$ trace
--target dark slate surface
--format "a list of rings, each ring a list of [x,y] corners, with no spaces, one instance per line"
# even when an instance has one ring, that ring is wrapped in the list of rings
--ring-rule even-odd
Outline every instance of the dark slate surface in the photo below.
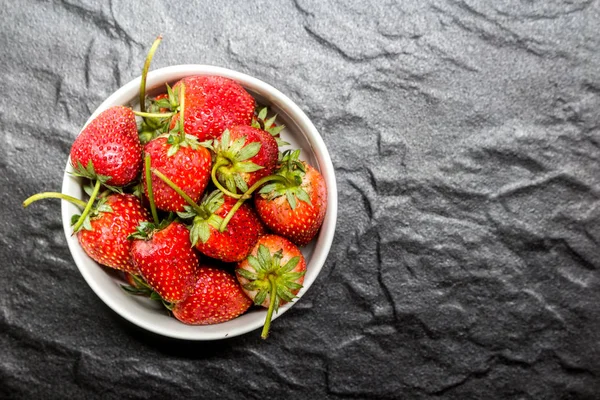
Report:
[[[438,0],[333,2],[328,0],[199,2],[57,1],[3,1],[0,11],[2,97],[0,101],[1,236],[0,241],[0,398],[128,398],[202,395],[208,398],[305,398],[589,399],[600,398],[600,81],[600,2],[592,0],[470,1]],[[271,83],[296,101],[314,121],[330,150],[337,172],[340,206],[337,235],[324,270],[302,301],[274,324],[272,337],[265,343],[256,332],[221,342],[189,343],[146,334],[118,317],[95,296],[78,272],[64,242],[58,201],[47,201],[23,212],[19,203],[31,193],[59,189],[71,142],[93,109],[120,85],[139,75],[147,49],[158,32],[166,37],[152,66],[202,62],[236,69]]]

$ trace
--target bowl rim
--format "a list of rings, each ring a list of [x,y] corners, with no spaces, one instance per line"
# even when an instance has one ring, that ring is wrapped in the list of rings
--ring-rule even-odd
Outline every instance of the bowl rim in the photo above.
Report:
[[[318,163],[318,167],[325,180],[328,194],[326,215],[317,238],[319,245],[314,247],[309,266],[316,272],[305,278],[303,287],[295,300],[280,307],[279,312],[273,315],[273,321],[298,302],[314,282],[324,266],[333,241],[337,220],[338,198],[334,167],[330,155],[320,134],[312,122],[296,103],[273,86],[257,78],[231,69],[205,64],[181,64],[155,69],[148,73],[146,86],[148,90],[159,85],[193,75],[216,75],[233,79],[247,89],[258,93],[269,101],[274,100],[291,113],[290,117],[301,127]],[[264,318],[259,318],[251,323],[221,331],[217,330],[205,332],[200,329],[192,335],[183,331],[161,329],[155,324],[146,320],[130,310],[108,294],[94,278],[86,266],[90,259],[82,250],[77,240],[72,240],[70,221],[73,211],[71,203],[62,202],[61,209],[63,227],[71,255],[84,279],[100,299],[110,308],[122,317],[145,330],[168,337],[187,340],[216,340],[234,337],[261,328],[264,323]],[[119,88],[100,104],[85,123],[81,130],[100,113],[111,106],[131,103],[139,93],[140,75]],[[63,176],[62,193],[68,193],[74,184],[70,174],[72,168],[68,158]],[[266,316],[266,311],[260,311]]]

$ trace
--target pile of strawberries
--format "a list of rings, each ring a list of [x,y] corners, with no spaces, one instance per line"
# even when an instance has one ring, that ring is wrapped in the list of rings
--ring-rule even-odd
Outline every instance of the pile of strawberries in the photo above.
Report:
[[[293,300],[302,286],[307,265],[299,248],[315,238],[325,216],[327,191],[323,177],[318,171],[299,158],[300,150],[279,150],[289,145],[279,137],[284,126],[276,124],[276,116],[268,117],[267,108],[258,109],[255,99],[235,81],[219,76],[189,76],[166,88],[165,93],[153,98],[147,98],[145,84],[150,61],[160,41],[160,36],[151,48],[143,71],[140,92],[140,112],[124,106],[111,107],[100,114],[85,127],[73,144],[70,155],[74,175],[84,178],[88,202],[60,193],[40,193],[25,200],[24,206],[43,198],[62,198],[81,208],[81,213],[72,217],[73,230],[86,253],[99,264],[123,271],[128,284],[122,286],[129,294],[147,296],[160,302],[179,320],[187,324],[217,324],[244,314],[253,304],[269,309],[262,335],[266,339],[272,316],[279,306]]]

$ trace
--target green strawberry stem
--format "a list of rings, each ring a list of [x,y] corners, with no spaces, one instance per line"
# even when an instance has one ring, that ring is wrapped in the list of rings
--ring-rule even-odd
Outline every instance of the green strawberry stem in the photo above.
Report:
[[[148,198],[154,223],[159,225],[159,219],[155,203],[154,198],[152,187],[151,173],[150,168],[151,170],[151,158],[149,154],[145,154],[145,178],[147,186],[148,192]]]
[[[275,305],[279,300],[277,293],[277,288],[276,279],[274,275],[269,275],[269,280],[271,288],[270,297],[270,301],[265,322],[262,329],[261,338],[265,340],[268,336],[269,331],[273,313],[274,311]]]
[[[184,85],[182,81],[180,88],[179,97],[179,110],[180,126],[181,128],[179,132],[180,142],[184,140],[185,138],[184,118],[185,96],[185,83]]]
[[[171,112],[165,113],[152,113],[139,111],[133,110],[133,113],[138,116],[146,118],[167,118],[172,116],[176,113]]]
[[[205,215],[204,210],[201,209],[199,205],[180,188],[166,176],[162,173],[155,169],[151,169],[152,173],[159,177],[159,178],[184,199],[199,215]]]
[[[57,198],[68,201],[82,209],[86,207],[87,203],[86,202],[71,196],[62,193],[56,192],[44,192],[33,195],[26,199],[23,203],[23,207],[26,208],[32,203],[39,200],[50,198]]]
[[[93,191],[80,217],[76,223],[73,227],[73,231],[76,232],[81,228],[84,222],[91,210],[94,202],[97,196],[101,186],[101,180],[97,179]]]
[[[269,175],[259,180],[250,187],[238,200],[223,220],[219,228],[219,232],[224,232],[227,225],[232,218],[235,213],[242,205],[247,199],[251,198],[253,192],[264,184],[268,182],[275,181],[279,181],[287,185],[291,185],[291,182],[286,178],[280,175]]]
[[[146,80],[149,68],[150,68],[151,61],[158,46],[162,40],[162,35],[159,35],[155,40],[148,53],[143,68],[140,86],[139,100],[141,113],[146,111],[145,103],[146,99]]]
[[[222,160],[216,162],[212,169],[211,174],[211,178],[214,185],[225,194],[230,197],[237,199],[244,197],[241,195],[233,193],[227,189],[223,186],[221,184],[216,177],[216,173],[218,169],[222,166],[230,164],[231,163],[227,160],[221,159]]]

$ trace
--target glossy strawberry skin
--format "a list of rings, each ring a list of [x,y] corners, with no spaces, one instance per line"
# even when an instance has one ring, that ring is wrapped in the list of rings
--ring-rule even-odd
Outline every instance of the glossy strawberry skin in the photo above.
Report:
[[[151,167],[163,173],[189,196],[195,201],[199,200],[207,186],[210,177],[211,155],[207,149],[201,146],[195,149],[182,146],[172,155],[167,154],[171,145],[167,142],[168,138],[164,136],[159,136],[145,145],[144,150],[151,158]],[[179,195],[158,177],[152,174],[152,184],[155,204],[157,208],[166,211],[183,211],[183,206],[187,204],[184,198]],[[148,197],[148,189],[145,180],[142,180],[145,194]]]
[[[87,125],[73,143],[70,154],[71,164],[75,169],[80,164],[85,168],[91,160],[96,174],[111,177],[106,183],[113,186],[123,186],[133,181],[141,171],[142,163],[142,146],[139,140],[135,116],[130,108],[119,106],[115,106],[104,111]]]
[[[271,234],[267,234],[260,237],[249,255],[257,257],[258,251],[260,245],[266,246],[272,255],[282,249],[283,255],[279,264],[283,266],[292,258],[297,256],[301,259],[291,272],[301,272],[306,271],[306,262],[299,248],[287,239],[278,235]],[[236,272],[236,276],[246,295],[252,299],[256,297],[257,291],[245,289],[244,286],[250,281]],[[244,260],[238,263],[236,267],[252,272],[256,272],[246,258]],[[265,299],[260,305],[268,309],[270,301],[270,295],[267,295]],[[302,285],[304,281],[304,276],[300,276],[295,282]],[[298,293],[300,289],[289,290],[294,296]],[[286,304],[284,300],[280,300],[280,305]]]
[[[185,132],[195,136],[201,141],[220,137],[224,130],[234,125],[249,125],[254,114],[255,100],[243,87],[236,82],[228,78],[217,76],[192,76],[181,79],[174,87],[174,91],[182,82],[185,86],[185,101],[184,122]],[[172,129],[178,118],[178,113],[173,118]]]
[[[230,136],[230,142],[242,137],[245,137],[245,145],[255,142],[262,144],[257,154],[245,161],[259,165],[263,168],[253,172],[241,172],[240,175],[249,187],[262,178],[271,174],[277,165],[278,155],[279,150],[276,139],[269,133],[263,130],[255,128],[251,126],[243,125],[238,125],[229,128]]]
[[[260,236],[266,233],[266,229],[252,208],[247,204],[243,204],[234,215],[229,222],[225,231],[221,232],[209,224],[210,237],[204,244],[200,239],[196,244],[196,249],[205,255],[226,262],[236,262],[245,258],[250,252]],[[224,203],[213,213],[221,217],[225,218],[228,213],[238,200],[224,195]]]
[[[189,231],[181,222],[174,221],[164,229],[154,232],[148,240],[138,239],[134,240],[131,249],[131,253],[133,262],[146,282],[166,301],[173,303],[181,302],[193,291],[194,287],[199,260],[189,240]]]
[[[150,217],[148,212],[141,204],[138,198],[129,194],[112,194],[107,197],[106,204],[112,208],[113,212],[104,212],[90,221],[92,230],[81,229],[77,234],[78,239],[85,252],[93,259],[102,265],[132,273],[139,273],[131,259],[130,251],[132,242],[127,237],[134,232],[141,221],[148,221]]]
[[[323,177],[317,170],[303,162],[307,173],[303,176],[301,186],[309,196],[312,204],[302,201],[297,201],[296,209],[292,209],[285,196],[281,196],[273,199],[268,199],[258,193],[254,197],[255,209],[265,225],[274,232],[289,239],[298,246],[304,246],[312,240],[321,226],[325,216],[327,205],[327,188]]]
[[[236,279],[228,272],[215,268],[202,266],[198,270],[197,279],[193,293],[183,301],[175,305],[172,311],[174,316],[183,323],[194,325],[204,325],[222,323],[237,317],[247,311],[252,304],[251,300],[245,295]]]

